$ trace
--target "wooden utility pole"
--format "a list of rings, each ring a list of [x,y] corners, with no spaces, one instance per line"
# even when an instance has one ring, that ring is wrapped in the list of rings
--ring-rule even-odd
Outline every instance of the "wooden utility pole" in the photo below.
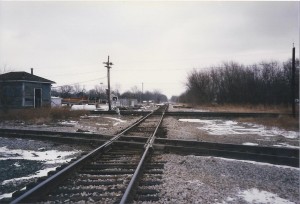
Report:
[[[103,62],[103,64],[107,65],[104,67],[107,67],[107,72],[108,86],[107,95],[108,97],[109,111],[111,110],[111,101],[110,97],[111,99],[110,94],[110,69],[112,64],[113,66],[113,63],[109,61],[109,57],[108,55],[108,60],[107,62]]]
[[[143,102],[143,82],[142,85],[142,90],[140,96],[140,104],[144,103]]]
[[[143,104],[143,93],[144,87],[144,83],[142,83],[142,101],[141,101]]]
[[[292,56],[292,77],[291,81],[292,80],[291,84],[292,98],[292,111],[293,117],[296,117],[296,107],[295,107],[296,105],[295,100],[296,98],[295,93],[296,95],[295,91],[296,87],[295,86],[295,70],[296,72],[295,63],[295,48],[293,45]]]

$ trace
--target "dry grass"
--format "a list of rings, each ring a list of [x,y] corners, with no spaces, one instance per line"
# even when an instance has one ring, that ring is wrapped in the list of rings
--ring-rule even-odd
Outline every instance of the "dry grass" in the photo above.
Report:
[[[54,121],[66,119],[74,119],[78,118],[83,115],[88,113],[88,111],[81,110],[71,111],[69,109],[63,108],[42,108],[38,109],[26,109],[10,110],[7,112],[0,112],[0,121],[11,120],[16,120],[35,123],[36,124],[41,124]]]
[[[203,105],[199,106],[195,106],[202,109],[210,110],[208,111],[223,112],[252,112],[250,113],[257,112],[276,113],[291,113],[291,107],[289,107],[282,105],[253,105],[249,104],[243,105],[238,105],[226,104],[222,105],[216,104],[210,104],[208,105]]]
[[[277,118],[268,118],[264,117],[260,118],[239,118],[238,121],[241,122],[246,122],[260,124],[269,127],[275,127],[282,128],[286,130],[300,131],[299,130],[299,118],[294,118],[290,116],[280,116]]]
[[[240,118],[239,121],[242,122],[249,122],[263,125],[269,127],[277,127],[289,130],[299,131],[299,114],[294,118],[290,116],[284,115],[285,114],[291,114],[291,107],[289,107],[281,105],[267,105],[269,106],[261,105],[237,105],[227,104],[223,105],[215,104],[207,104],[205,105],[184,105],[190,107],[191,107],[195,109],[199,109],[206,110],[214,112],[238,112],[243,113],[241,112],[248,113],[276,113],[283,114],[276,118],[270,118],[266,117],[258,118]],[[299,111],[297,108],[296,112],[299,113]]]

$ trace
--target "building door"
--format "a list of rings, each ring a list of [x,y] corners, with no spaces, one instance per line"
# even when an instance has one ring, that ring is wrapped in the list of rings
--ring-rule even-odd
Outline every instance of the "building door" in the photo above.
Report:
[[[42,103],[42,90],[40,89],[34,89],[34,108],[38,108],[41,107]]]

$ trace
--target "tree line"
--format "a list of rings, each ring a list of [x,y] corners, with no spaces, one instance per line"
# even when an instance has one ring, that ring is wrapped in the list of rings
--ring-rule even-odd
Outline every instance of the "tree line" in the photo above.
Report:
[[[230,104],[285,104],[287,105],[291,103],[291,94],[292,64],[291,59],[282,63],[275,61],[258,63],[246,66],[235,62],[224,63],[219,66],[212,66],[208,68],[200,70],[195,69],[188,74],[186,84],[186,91],[177,98],[174,97],[177,101],[186,103],[201,104],[209,103]],[[296,69],[296,98],[299,98],[299,69]],[[296,60],[296,67],[299,67],[299,60]]]
[[[106,100],[107,98],[107,91],[105,87],[98,85],[96,85],[93,89],[87,90],[82,86],[78,84],[74,84],[76,85],[66,85],[51,89],[51,95],[63,98],[85,98],[91,100],[100,100],[98,99]],[[120,93],[119,88],[117,88],[111,91],[111,94],[118,97],[118,98],[127,99],[137,99],[139,103],[140,102],[145,101],[150,101],[150,100],[157,103],[166,102],[168,101],[167,96],[163,94],[158,90],[151,91],[141,92],[136,85],[129,90],[124,92],[125,93]]]

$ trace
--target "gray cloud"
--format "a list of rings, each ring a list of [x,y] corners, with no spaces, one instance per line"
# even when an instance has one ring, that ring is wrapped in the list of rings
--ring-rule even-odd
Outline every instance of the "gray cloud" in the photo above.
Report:
[[[99,71],[98,76],[105,76],[105,70],[102,66],[102,62],[110,54],[115,63],[112,82],[124,84],[122,89],[129,89],[132,85],[147,81],[149,90],[159,88],[169,94],[178,94],[184,90],[183,83],[187,72],[194,67],[203,67],[226,60],[236,60],[242,63],[251,63],[269,59],[286,60],[290,55],[291,44],[294,41],[298,47],[299,39],[298,20],[299,2],[0,2],[0,65],[7,64],[25,70],[33,66],[44,77],[75,72]],[[83,75],[79,77],[53,78],[59,84],[89,80],[93,75]],[[166,76],[172,69],[167,81],[164,77],[158,77],[152,82],[153,74],[142,69],[151,69],[160,70]],[[133,78],[133,72],[137,79]],[[127,83],[129,78],[131,83]]]

